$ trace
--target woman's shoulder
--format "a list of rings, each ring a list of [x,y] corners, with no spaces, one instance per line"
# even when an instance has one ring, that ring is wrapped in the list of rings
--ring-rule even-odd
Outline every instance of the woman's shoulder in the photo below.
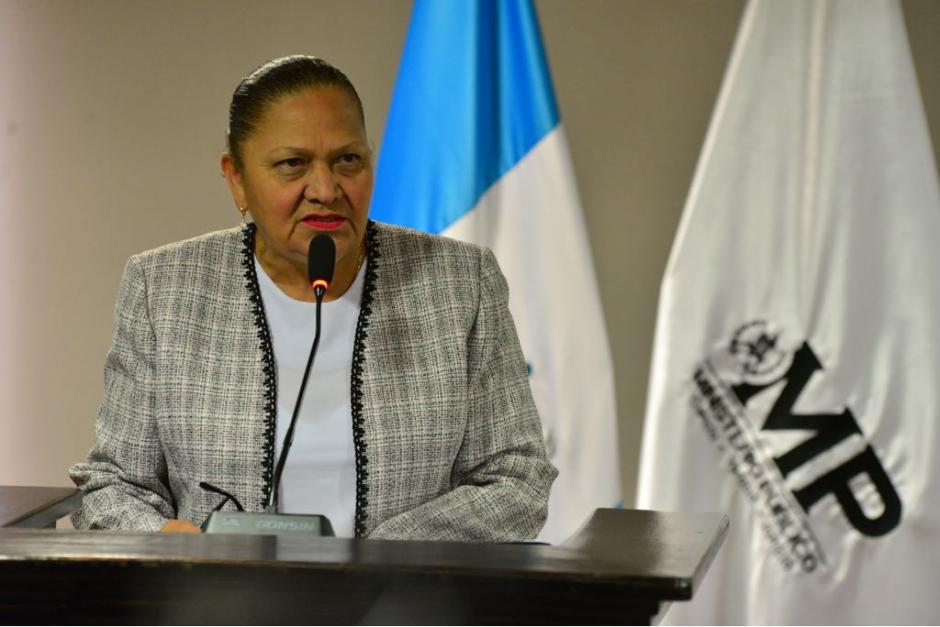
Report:
[[[467,306],[474,308],[483,290],[501,297],[506,291],[505,281],[493,253],[484,247],[450,238],[392,225],[374,222],[374,241],[378,247],[377,269],[378,285],[384,295],[399,295],[410,303],[421,302],[428,308],[446,312]]]
[[[125,272],[126,277],[141,277],[154,290],[161,293],[165,291],[173,292],[189,288],[197,292],[213,292],[218,289],[233,290],[244,281],[245,243],[246,230],[242,227],[213,232],[184,240],[167,244],[133,255],[128,262]]]
[[[421,261],[439,267],[453,264],[478,266],[486,251],[484,247],[446,237],[386,223],[373,222],[376,233],[382,262],[414,264]]]
[[[159,267],[179,263],[187,263],[201,259],[208,259],[241,254],[244,247],[245,229],[237,227],[208,233],[191,238],[167,244],[138,253],[132,257],[133,261],[142,265]]]

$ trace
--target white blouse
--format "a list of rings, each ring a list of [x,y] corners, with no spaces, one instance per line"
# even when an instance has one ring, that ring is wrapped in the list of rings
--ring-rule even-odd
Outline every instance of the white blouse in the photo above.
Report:
[[[356,475],[350,398],[352,354],[365,273],[364,263],[352,285],[341,298],[322,305],[320,340],[294,433],[293,442],[282,477],[278,511],[289,513],[323,514],[330,520],[337,537],[354,537]],[[277,403],[276,460],[280,455],[315,332],[315,304],[295,300],[285,294],[266,273],[255,257],[255,264],[277,369]]]

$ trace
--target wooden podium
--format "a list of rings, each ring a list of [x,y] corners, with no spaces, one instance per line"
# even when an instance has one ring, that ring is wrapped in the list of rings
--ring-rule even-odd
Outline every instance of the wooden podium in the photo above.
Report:
[[[658,620],[670,602],[690,600],[729,529],[725,516],[601,509],[568,542],[558,546],[527,544],[478,544],[254,536],[57,531],[14,528],[0,529],[0,620],[5,623],[123,623],[338,624],[591,623],[648,624]]]
[[[0,527],[53,528],[57,519],[67,515],[78,508],[81,503],[81,493],[73,488],[59,488],[19,486],[0,486]]]

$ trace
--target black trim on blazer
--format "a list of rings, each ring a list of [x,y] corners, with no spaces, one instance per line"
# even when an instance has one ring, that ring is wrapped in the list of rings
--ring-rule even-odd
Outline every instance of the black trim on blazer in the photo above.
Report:
[[[368,498],[368,465],[367,446],[364,440],[365,428],[365,421],[362,410],[363,406],[362,377],[365,358],[364,344],[368,334],[367,329],[370,322],[371,308],[380,255],[376,226],[374,221],[368,220],[366,231],[366,263],[365,278],[354,342],[351,373],[351,404],[352,424],[356,465],[356,507],[354,525],[354,537],[363,537],[366,529]]]
[[[351,374],[351,409],[356,471],[356,493],[354,531],[355,537],[363,537],[367,518],[368,494],[368,457],[366,453],[364,418],[362,411],[362,384],[363,364],[365,359],[364,344],[366,339],[380,254],[376,227],[374,221],[367,222],[366,237],[366,261],[365,278],[353,348]],[[263,360],[264,386],[264,452],[262,460],[262,471],[263,485],[261,497],[262,506],[267,502],[272,489],[274,462],[277,409],[276,404],[277,389],[276,368],[271,339],[261,296],[254,260],[254,241],[256,227],[252,222],[243,227],[243,268]]]
[[[263,384],[264,390],[264,416],[262,470],[262,480],[261,507],[264,508],[271,494],[274,468],[277,401],[276,367],[270,333],[265,314],[254,261],[254,243],[256,228],[255,223],[248,223],[242,229],[243,247],[243,261],[244,275],[254,318],[254,323],[262,355]]]

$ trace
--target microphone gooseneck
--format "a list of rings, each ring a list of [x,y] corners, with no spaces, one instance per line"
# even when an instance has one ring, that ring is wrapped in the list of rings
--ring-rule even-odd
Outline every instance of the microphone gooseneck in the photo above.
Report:
[[[321,327],[321,308],[323,298],[333,279],[335,263],[335,244],[330,236],[322,234],[313,238],[308,248],[308,278],[315,295],[316,303],[316,320],[315,333],[289,426],[285,435],[284,443],[276,467],[271,491],[265,509],[271,513],[276,513],[278,504],[281,479],[292,442],[295,427],[303,399],[307,381],[312,367],[319,342]]]

